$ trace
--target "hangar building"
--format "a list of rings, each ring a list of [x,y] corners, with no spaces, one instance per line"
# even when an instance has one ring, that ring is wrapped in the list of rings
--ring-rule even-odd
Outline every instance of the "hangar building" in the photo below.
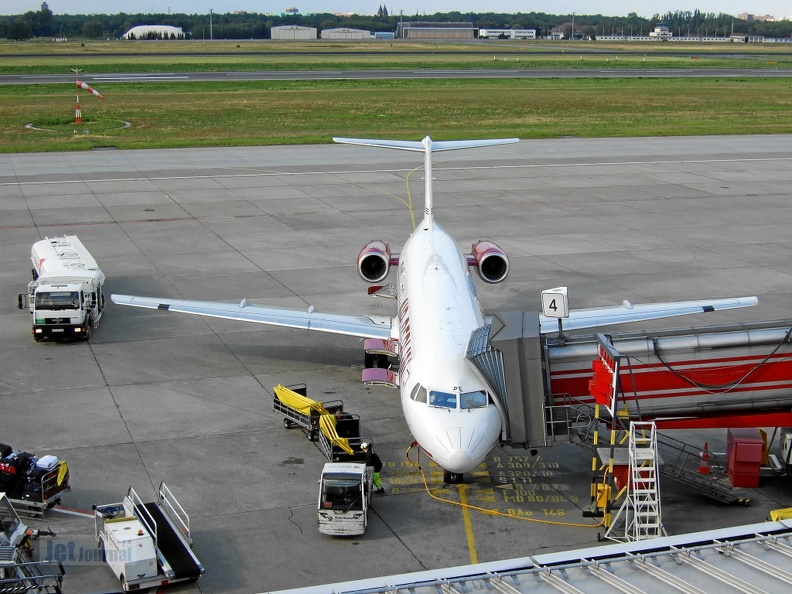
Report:
[[[361,40],[366,40],[371,39],[372,35],[369,31],[357,29],[345,28],[335,28],[331,29],[326,29],[321,32],[321,39]]]
[[[272,27],[271,32],[271,39],[276,40],[314,40],[318,38],[317,29],[313,27],[309,27],[289,25]]]
[[[478,28],[474,27],[472,22],[401,22],[397,24],[396,39],[450,39],[454,40],[469,39],[475,39],[478,35]]]

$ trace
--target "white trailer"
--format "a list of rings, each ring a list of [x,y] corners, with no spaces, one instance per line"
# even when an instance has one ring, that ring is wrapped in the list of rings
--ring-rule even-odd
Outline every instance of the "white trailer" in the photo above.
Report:
[[[33,319],[32,332],[35,340],[39,341],[47,338],[61,340],[81,338],[87,341],[102,316],[104,309],[103,286],[106,278],[94,259],[76,235],[43,239],[32,246],[31,255],[33,280],[28,286],[28,293],[18,295],[18,309],[29,309]]]
[[[319,533],[337,536],[359,535],[364,533],[367,527],[367,517],[372,495],[372,468],[362,463],[325,463],[320,481],[318,511]]]
[[[124,591],[135,591],[180,582],[197,580],[204,572],[204,568],[193,552],[189,518],[163,482],[159,487],[156,502],[143,503],[131,486],[123,502],[95,506],[95,537],[99,547],[103,548],[103,557],[120,581]]]

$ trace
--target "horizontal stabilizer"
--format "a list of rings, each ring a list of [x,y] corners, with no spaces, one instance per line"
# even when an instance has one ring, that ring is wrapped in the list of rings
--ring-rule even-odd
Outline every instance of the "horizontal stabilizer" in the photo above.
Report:
[[[183,300],[113,294],[111,298],[113,302],[122,305],[167,311],[171,311],[278,326],[296,328],[364,338],[375,338],[386,339],[391,337],[392,318],[377,316],[358,316],[318,312],[314,309],[298,310],[250,304],[245,300],[235,303]]]
[[[575,310],[570,311],[569,317],[561,320],[563,330],[573,330],[591,328],[602,326],[688,315],[738,308],[754,306],[758,303],[758,297],[748,297],[644,304],[633,305],[625,301],[621,306],[613,306]],[[559,328],[558,319],[540,315],[540,333],[545,334],[557,332]]]
[[[425,152],[426,146],[423,141],[409,141],[366,139],[335,137],[332,140],[337,143],[404,150],[419,152]],[[451,150],[492,146],[514,143],[519,142],[519,138],[506,138],[504,139],[491,139],[448,141],[431,141],[431,152],[437,152]]]

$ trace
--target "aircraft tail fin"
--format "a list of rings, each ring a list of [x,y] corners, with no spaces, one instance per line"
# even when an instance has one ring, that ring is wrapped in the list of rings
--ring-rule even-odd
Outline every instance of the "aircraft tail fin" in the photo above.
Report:
[[[334,137],[333,141],[339,143],[420,152],[424,152],[425,186],[425,193],[424,216],[431,225],[433,218],[432,167],[432,153],[434,152],[508,144],[518,142],[519,138],[467,140],[449,141],[433,141],[427,136],[421,141],[406,141]]]

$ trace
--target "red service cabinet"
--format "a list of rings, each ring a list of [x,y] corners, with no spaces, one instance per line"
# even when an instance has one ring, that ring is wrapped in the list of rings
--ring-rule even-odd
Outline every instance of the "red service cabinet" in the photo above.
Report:
[[[764,446],[764,440],[756,429],[729,429],[727,433],[727,472],[733,487],[757,488],[759,484],[759,478]]]

